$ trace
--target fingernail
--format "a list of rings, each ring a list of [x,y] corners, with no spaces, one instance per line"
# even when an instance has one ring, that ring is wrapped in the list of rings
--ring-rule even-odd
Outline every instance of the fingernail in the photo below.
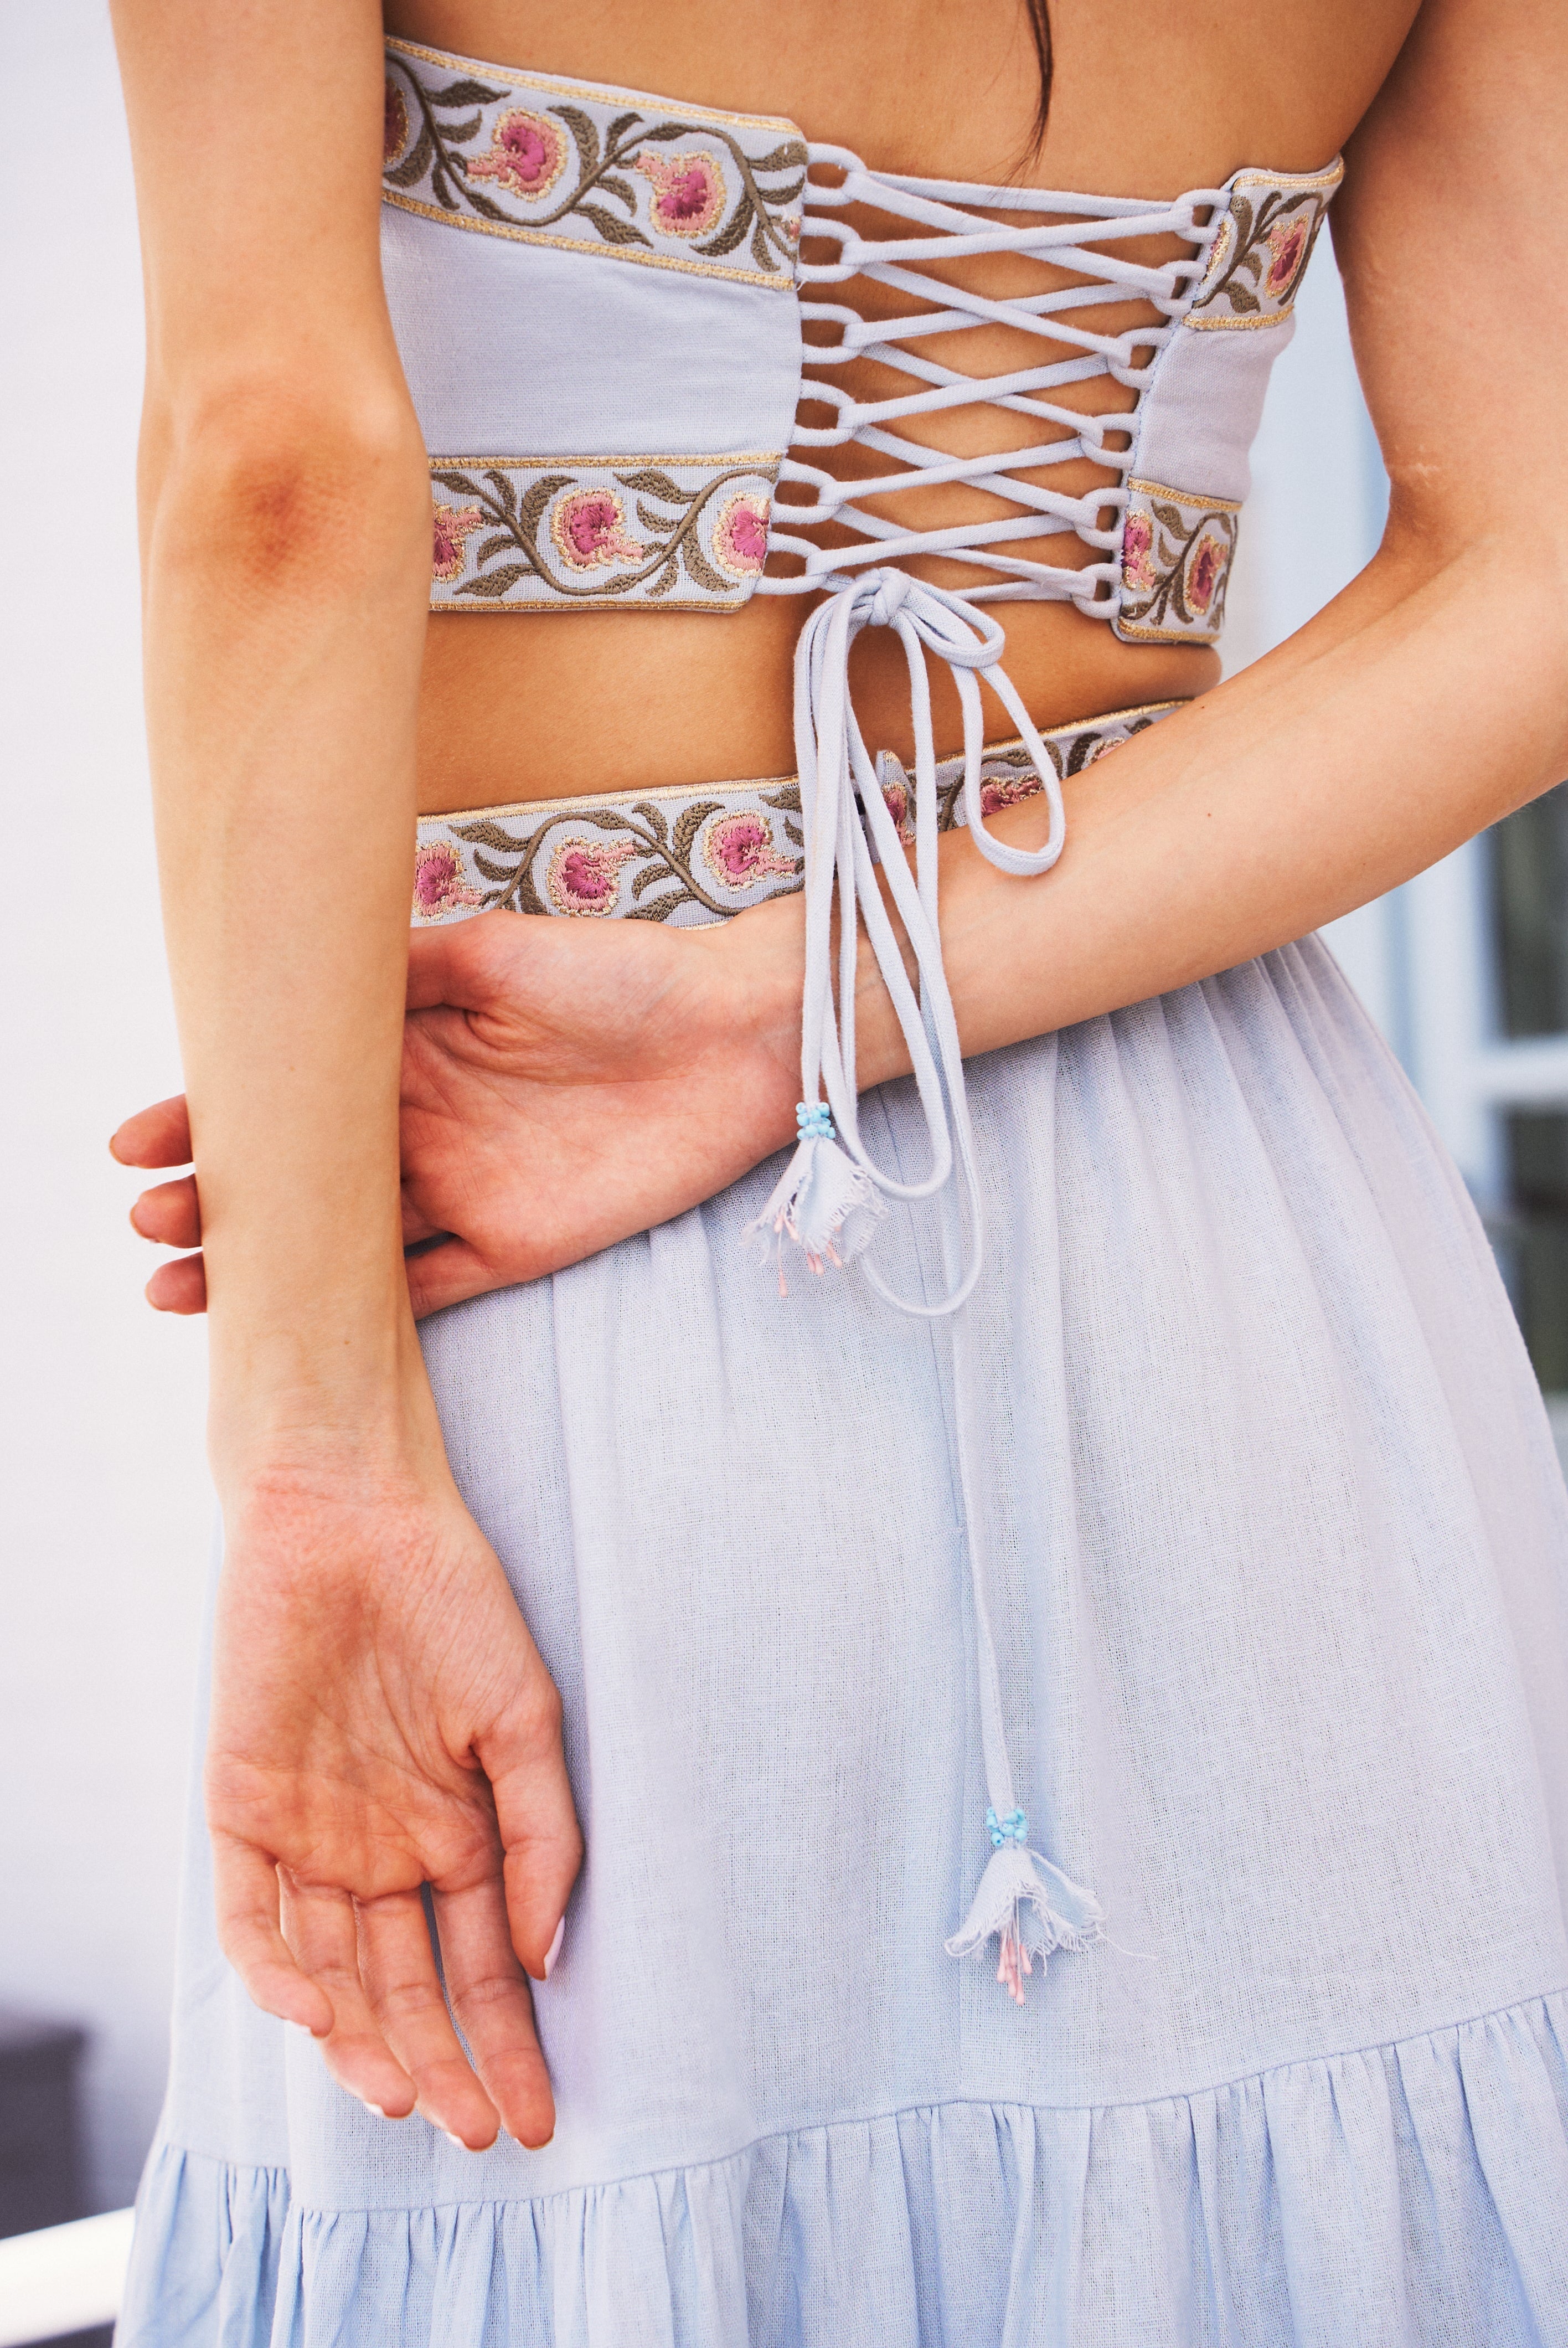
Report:
[[[446,2135],[448,2141],[457,2148],[467,2152],[469,2148],[462,2138],[449,2131],[443,2130],[442,2133]]]
[[[384,2108],[367,2099],[362,2099],[367,2111],[379,2119],[385,2120],[387,2116]]]
[[[546,1982],[549,1979],[553,1968],[559,1957],[564,1939],[565,1919],[564,1912],[558,1924],[548,1950],[544,1959],[543,1972]]]

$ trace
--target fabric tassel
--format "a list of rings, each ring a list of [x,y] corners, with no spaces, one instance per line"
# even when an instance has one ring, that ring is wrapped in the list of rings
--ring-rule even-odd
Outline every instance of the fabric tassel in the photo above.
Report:
[[[1032,1972],[1035,1956],[1044,1962],[1058,1948],[1077,1953],[1105,1939],[1104,1915],[1096,1898],[1039,1854],[1010,1837],[993,1851],[961,1930],[944,1945],[951,1957],[983,1956],[992,1936],[999,1938],[999,1980],[1019,2005],[1024,2003],[1022,1980]]]
[[[839,1148],[825,1105],[799,1106],[796,1113],[802,1138],[761,1215],[746,1227],[743,1237],[774,1238],[781,1295],[787,1295],[783,1247],[785,1238],[802,1251],[811,1271],[820,1275],[826,1262],[842,1267],[860,1253],[874,1236],[876,1220],[886,1211],[886,1203],[871,1179]]]

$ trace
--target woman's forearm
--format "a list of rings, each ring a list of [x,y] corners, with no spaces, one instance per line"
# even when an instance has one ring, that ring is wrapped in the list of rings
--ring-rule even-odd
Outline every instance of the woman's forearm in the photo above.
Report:
[[[1568,633],[1550,595],[1521,617],[1515,558],[1502,543],[1481,542],[1436,565],[1390,551],[1277,652],[1067,783],[1068,841],[1059,865],[1042,879],[1016,879],[996,870],[959,829],[943,839],[940,890],[944,962],[966,1054],[980,1053],[1126,1005],[1212,974],[1301,935],[1401,882],[1568,772]],[[907,1055],[873,956],[863,943],[857,1003],[860,1082],[868,1086],[907,1070]],[[1001,812],[989,828],[1018,845],[1033,848],[1046,837],[1044,801],[1039,798]],[[790,994],[784,963],[799,956],[781,924],[762,955],[777,978],[781,1019]]]
[[[355,401],[296,399],[295,411],[245,423],[210,410],[167,431],[154,416],[145,469],[148,700],[166,927],[200,1177],[213,1351],[213,1444],[220,1474],[390,1418],[415,1353],[399,1243],[397,1099],[413,829],[415,705],[425,596],[427,499],[420,442],[397,386],[361,386]]]

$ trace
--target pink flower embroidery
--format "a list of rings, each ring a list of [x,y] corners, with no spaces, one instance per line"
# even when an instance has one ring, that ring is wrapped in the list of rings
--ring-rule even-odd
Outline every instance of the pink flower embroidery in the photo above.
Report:
[[[550,533],[554,544],[565,561],[577,570],[586,570],[607,566],[618,561],[637,562],[645,558],[647,548],[626,535],[623,502],[612,491],[584,489],[567,493],[558,499],[551,516]]]
[[[1042,787],[1040,777],[1031,770],[1009,776],[988,778],[981,782],[981,817],[989,818],[999,810],[1039,794]]]
[[[466,563],[466,540],[483,526],[485,516],[478,506],[455,508],[437,502],[433,509],[433,579],[449,582],[460,576]]]
[[[1213,532],[1204,531],[1189,560],[1185,586],[1185,599],[1190,609],[1200,617],[1208,614],[1222,576],[1228,551],[1224,541]]]
[[[402,93],[395,83],[388,77],[384,88],[384,162],[391,163],[401,152],[408,138],[409,120],[406,104]]]
[[[556,850],[548,872],[547,888],[551,901],[560,913],[576,916],[605,916],[613,911],[619,892],[620,868],[640,853],[639,844],[631,840],[583,841],[568,839]]]
[[[468,178],[491,180],[527,199],[538,200],[548,193],[561,175],[568,159],[568,143],[563,127],[548,118],[522,109],[511,109],[500,116],[493,128],[490,154],[466,159],[466,168]]]
[[[1125,518],[1122,546],[1122,572],[1124,587],[1134,593],[1147,593],[1157,586],[1158,575],[1152,559],[1153,539],[1153,521],[1148,514],[1130,510]]]
[[[1265,289],[1269,296],[1279,297],[1288,291],[1299,269],[1307,242],[1308,222],[1299,218],[1294,221],[1277,223],[1269,231],[1267,241],[1272,258],[1266,275]]]
[[[414,906],[416,918],[431,922],[452,911],[472,909],[483,902],[479,894],[463,880],[463,862],[457,850],[448,843],[421,845],[416,853],[414,889]]]
[[[883,785],[883,797],[901,842],[907,847],[914,843],[916,833],[914,819],[907,785],[901,782],[887,782]]]
[[[705,233],[715,226],[724,212],[728,191],[718,159],[704,151],[669,158],[644,149],[630,166],[651,180],[655,191],[651,208],[654,225],[665,233],[689,238]]]
[[[762,572],[767,555],[769,504],[764,497],[743,492],[730,498],[722,509],[713,530],[712,551],[715,560],[725,572],[734,578],[753,577]]]
[[[772,826],[764,815],[742,811],[720,818],[709,829],[703,845],[703,858],[719,881],[736,890],[765,878],[792,876],[795,869],[794,860],[775,850]]]

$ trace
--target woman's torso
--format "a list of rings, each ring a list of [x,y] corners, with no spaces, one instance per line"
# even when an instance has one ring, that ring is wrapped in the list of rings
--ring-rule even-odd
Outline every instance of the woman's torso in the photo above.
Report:
[[[850,147],[873,168],[934,178],[1158,198],[1222,183],[1242,165],[1310,173],[1334,158],[1373,98],[1409,25],[1411,0],[1309,0],[1198,20],[1172,7],[1109,13],[1095,0],[1052,0],[1053,88],[1045,140],[1032,149],[1040,77],[1024,8],[1007,0],[964,11],[929,0],[846,11],[826,0],[797,0],[781,15],[702,1],[662,11],[624,0],[545,8],[529,0],[397,0],[385,10],[389,33],[434,48],[572,80],[794,121],[809,139]],[[634,609],[433,613],[421,712],[420,806],[429,811],[579,793],[787,772],[794,766],[790,663],[807,599],[755,595],[735,613]],[[1069,603],[1006,602],[995,609],[1007,630],[1007,668],[1039,724],[1202,692],[1218,677],[1218,656],[1206,644],[1125,642]],[[908,688],[901,647],[885,629],[861,639],[850,674],[871,747],[909,752]],[[907,437],[959,455],[1053,438],[1023,417],[974,407],[907,419]],[[923,351],[966,374],[992,374],[1065,354],[1002,324],[927,338]],[[1011,511],[985,491],[953,484],[867,504],[904,527],[941,528]],[[1003,298],[1065,281],[1013,254],[928,263],[930,273]],[[859,398],[885,398],[911,386],[864,358],[835,376]],[[1154,318],[1149,306],[1110,302],[1074,313],[1077,323],[1110,335]],[[1056,394],[1061,405],[1098,410],[1131,405],[1132,394],[1103,379]],[[859,278],[830,293],[866,314],[917,307]],[[1008,550],[1056,563],[1088,560],[1091,551],[1058,531]],[[885,472],[883,461],[856,447],[810,452],[831,472]],[[1112,477],[1083,459],[1055,468],[1048,485],[1076,495]],[[942,677],[933,681],[938,750],[958,745],[957,703]],[[974,583],[976,572],[928,556],[909,566],[949,587]],[[1121,251],[1151,263],[1174,259],[1184,248],[1169,239]],[[866,233],[909,235],[908,222],[866,221]],[[988,733],[1016,730],[991,707]]]

